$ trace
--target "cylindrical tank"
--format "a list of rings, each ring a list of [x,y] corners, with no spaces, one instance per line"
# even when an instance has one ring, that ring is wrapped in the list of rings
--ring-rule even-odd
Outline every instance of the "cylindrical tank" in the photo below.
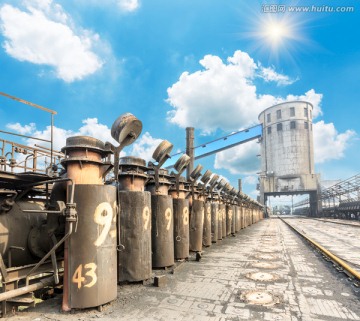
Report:
[[[190,209],[190,224],[189,228],[190,240],[190,251],[197,252],[201,252],[202,250],[203,225],[204,219],[204,200],[200,198],[198,191],[193,194],[190,204],[191,204]]]
[[[226,205],[224,203],[220,203],[220,209],[222,217],[222,236],[224,239],[227,235],[226,226]]]
[[[177,260],[185,259],[189,257],[189,200],[185,198],[187,194],[188,190],[185,186],[185,178],[181,177],[179,179],[179,189],[177,190],[176,186],[173,185],[169,192],[173,200],[173,206],[174,228],[174,258]],[[173,183],[175,183],[175,177],[172,178]]]
[[[44,214],[24,213],[23,210],[36,210],[40,211],[44,209],[43,205],[32,201],[12,201],[8,211],[1,213],[0,218],[0,225],[1,229],[0,238],[0,253],[2,256],[6,267],[11,267],[25,265],[37,262],[40,258],[44,256],[51,247],[50,240],[45,229],[46,215]],[[0,197],[0,203],[2,200]]]
[[[174,256],[176,260],[185,259],[189,257],[189,200],[185,199],[173,199],[174,221]]]
[[[68,286],[69,290],[68,299],[68,306],[71,308],[86,308],[100,306],[113,300],[116,299],[117,293],[116,225],[116,186],[106,185],[80,184],[75,187],[74,200],[77,206],[77,212],[78,218],[77,229],[70,237],[67,243],[67,255],[68,259],[65,268],[68,269]]]
[[[226,236],[229,236],[231,234],[233,222],[233,210],[232,205],[227,204],[225,208],[226,212]]]
[[[208,247],[209,245],[210,247],[212,242],[211,227],[212,220],[211,219],[211,203],[209,202],[205,202],[204,205],[204,213],[203,232],[203,246]]]
[[[159,186],[156,186],[155,177],[154,179],[155,172],[149,172],[149,175],[153,176],[146,186],[146,189],[151,192],[152,232],[152,266],[155,268],[159,268],[168,267],[174,265],[174,225],[173,210],[173,199],[168,195],[169,187],[171,183],[169,179],[168,171],[163,169],[159,169]]]
[[[223,236],[223,217],[224,203],[223,205],[219,199],[218,206],[218,240],[222,240],[225,236],[224,234]]]
[[[212,243],[217,243],[218,239],[218,203],[214,202],[211,202],[211,227]]]
[[[128,157],[123,157],[119,159],[118,191],[118,196],[120,212],[120,219],[118,222],[118,230],[120,233],[120,248],[118,252],[118,281],[121,282],[125,281],[132,282],[150,279],[152,275],[151,248],[151,196],[149,192],[145,192],[144,188],[147,177],[146,173],[147,168],[144,160],[140,158],[130,156]]]
[[[236,212],[235,205],[233,204],[231,205],[232,211],[232,219],[231,230],[231,234],[234,235],[236,231],[236,227],[237,221]]]
[[[235,215],[236,219],[235,228],[235,233],[238,233],[240,231],[241,227],[241,210],[239,205],[235,205]]]
[[[94,138],[85,136],[67,137],[66,145],[62,150],[65,154],[65,159],[61,162],[67,171],[67,177],[73,181],[76,185],[69,185],[67,191],[67,199],[69,203],[72,188],[75,188],[74,195],[74,201],[77,213],[77,221],[73,232],[65,243],[64,252],[64,284],[63,309],[68,310],[74,308],[86,308],[100,306],[115,299],[117,295],[116,225],[117,207],[116,195],[117,191],[115,186],[103,185],[104,177],[110,165],[101,161],[110,153],[105,148],[104,143]],[[66,233],[70,229],[68,224],[66,228]]]

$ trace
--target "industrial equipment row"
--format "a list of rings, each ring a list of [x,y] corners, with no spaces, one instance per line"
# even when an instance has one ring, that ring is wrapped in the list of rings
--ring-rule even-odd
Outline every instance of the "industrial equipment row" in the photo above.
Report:
[[[223,179],[208,170],[202,173],[203,167],[199,165],[191,172],[187,180],[182,174],[192,160],[184,153],[176,162],[172,172],[161,167],[170,156],[173,145],[165,140],[154,150],[152,162],[146,163],[143,159],[132,156],[120,157],[121,151],[137,139],[142,129],[142,122],[128,112],[120,116],[111,127],[111,135],[118,142],[118,146],[87,136],[68,137],[62,151],[61,166],[52,165],[47,174],[30,172],[17,173],[0,170],[0,263],[1,285],[0,299],[2,316],[14,312],[18,306],[32,305],[34,295],[51,287],[63,288],[62,310],[66,310],[99,307],[116,299],[118,284],[125,282],[137,282],[152,279],[154,269],[163,269],[173,266],[178,260],[187,260],[192,252],[201,254],[203,247],[208,247],[252,224],[263,218],[263,206],[233,187]],[[8,164],[6,158],[2,158],[3,170]]]

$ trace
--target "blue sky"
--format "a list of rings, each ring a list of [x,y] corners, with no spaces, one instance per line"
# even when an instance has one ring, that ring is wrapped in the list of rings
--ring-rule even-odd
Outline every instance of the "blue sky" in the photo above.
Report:
[[[111,140],[108,128],[121,113],[131,112],[143,122],[143,133],[135,144],[125,149],[126,153],[150,159],[153,150],[163,138],[174,144],[174,152],[185,147],[185,126],[195,126],[195,146],[238,130],[257,124],[257,116],[263,109],[281,101],[297,99],[308,99],[315,107],[314,131],[316,170],[325,180],[344,179],[358,173],[359,146],[360,56],[360,0],[291,1],[191,0],[174,1],[156,0],[101,0],[53,1],[49,0],[7,1],[1,0],[0,5],[0,91],[16,96],[57,111],[55,118],[56,147],[61,149],[67,136],[78,134],[95,136],[103,140]],[[224,176],[236,187],[238,178],[242,178],[245,192],[255,197],[256,173],[259,169],[258,148],[257,143],[250,143],[201,160],[204,167]],[[0,96],[0,128],[25,134],[48,138],[49,115]]]

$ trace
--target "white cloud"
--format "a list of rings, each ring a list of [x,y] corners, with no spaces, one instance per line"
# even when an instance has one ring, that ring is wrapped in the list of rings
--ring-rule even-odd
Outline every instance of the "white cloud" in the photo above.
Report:
[[[316,93],[314,89],[312,89],[308,91],[303,95],[295,96],[297,95],[288,95],[284,101],[291,101],[295,100],[306,101],[310,102],[313,106],[313,118],[315,118],[322,114],[321,105],[322,100],[323,96],[322,94]]]
[[[311,90],[300,96],[277,97],[269,94],[259,94],[253,80],[258,78],[268,81],[274,81],[280,84],[292,83],[288,76],[276,73],[272,67],[264,68],[260,63],[256,64],[247,53],[237,50],[232,57],[228,57],[226,64],[218,56],[206,55],[199,63],[204,68],[193,73],[183,72],[177,82],[167,89],[168,97],[167,102],[174,108],[168,112],[168,121],[184,128],[190,126],[200,129],[204,133],[211,133],[219,128],[226,131],[231,131],[248,127],[258,122],[257,117],[262,110],[275,104],[288,100],[308,99],[316,108],[315,116],[321,112],[320,105],[322,95]]]
[[[66,145],[66,138],[73,136],[90,136],[98,139],[104,142],[108,141],[113,144],[118,145],[115,140],[111,136],[111,131],[109,127],[103,124],[98,123],[98,118],[88,118],[82,121],[83,125],[76,131],[68,130],[54,126],[53,129],[53,146],[54,150],[59,150]],[[11,128],[17,132],[21,134],[25,132],[33,137],[47,140],[51,140],[51,127],[47,126],[44,130],[37,129],[35,124],[31,123],[27,125],[22,125],[19,123],[14,124],[7,124],[6,127]],[[39,144],[45,147],[49,147],[50,145],[44,142],[39,143],[39,141],[32,139],[26,139],[26,145],[32,146],[35,144]]]
[[[121,9],[122,10],[126,12],[132,12],[136,10],[140,7],[140,4],[138,0],[118,0],[118,5]]]
[[[273,67],[267,67],[269,68],[263,67],[261,65],[259,76],[265,80],[266,82],[270,82],[272,81],[277,83],[277,85],[289,85],[293,83],[298,80],[298,78],[294,79],[292,79],[286,75],[280,74],[275,71]]]
[[[147,132],[145,132],[138,140],[134,142],[132,146],[131,155],[139,157],[146,160],[147,162],[149,161],[153,161],[152,156],[153,153],[156,148],[163,140],[161,139],[154,138]]]
[[[96,138],[104,142],[110,142],[116,146],[120,145],[111,137],[111,129],[106,125],[99,123],[97,118],[88,118],[82,121],[82,125],[77,131],[67,130],[54,126],[54,150],[60,151],[66,144],[66,138],[73,136],[88,136]],[[123,151],[121,152],[121,156],[128,154],[142,158],[148,161],[152,160],[152,155],[157,146],[162,142],[162,139],[154,138],[147,132],[146,132],[138,138],[133,144],[128,147],[130,151],[127,153]],[[51,127],[47,126],[44,130],[40,130],[36,129],[36,125],[32,123],[28,125],[22,125],[18,123],[16,124],[9,124],[6,126],[14,125],[12,129],[19,133],[23,133],[24,131],[34,137],[47,140],[50,140],[51,134]],[[39,143],[38,141],[31,139],[27,139],[25,144],[32,146]],[[49,144],[42,142],[39,144],[45,147],[49,147]]]
[[[13,130],[18,133],[22,135],[26,135],[32,133],[36,128],[36,127],[35,123],[31,123],[27,125],[23,126],[19,123],[18,122],[16,123],[10,123],[6,125],[7,128]]]
[[[80,127],[76,135],[81,135],[94,137],[104,142],[110,142],[115,146],[119,145],[111,136],[111,129],[106,125],[98,123],[98,119],[96,118],[88,118],[82,121],[83,125],[84,126]]]
[[[260,152],[260,147],[257,141],[250,141],[250,142],[236,146],[230,149],[217,153],[215,158],[214,169],[224,169],[228,170],[232,174],[241,174],[250,175],[254,174],[258,172],[260,168],[260,160],[257,156]]]
[[[246,184],[254,185],[258,183],[258,177],[254,175],[249,175],[251,176],[247,176],[243,179],[243,183]]]
[[[76,30],[70,18],[64,11],[60,5],[54,3],[50,0],[38,0],[34,1],[25,1],[26,10],[22,11],[19,9],[7,4],[0,7],[0,22],[1,32],[6,39],[3,45],[6,52],[12,57],[21,61],[25,61],[37,64],[50,66],[55,69],[56,76],[64,81],[69,82],[82,79],[87,76],[92,74],[99,70],[103,64],[99,57],[92,51],[92,47],[96,45],[100,40],[98,35],[93,33],[88,30]]]
[[[339,159],[344,157],[344,153],[350,141],[357,134],[352,130],[347,130],[343,133],[338,133],[333,123],[326,124],[323,120],[318,122],[313,124],[314,138],[314,155],[316,163],[322,163],[329,160],[334,159]]]

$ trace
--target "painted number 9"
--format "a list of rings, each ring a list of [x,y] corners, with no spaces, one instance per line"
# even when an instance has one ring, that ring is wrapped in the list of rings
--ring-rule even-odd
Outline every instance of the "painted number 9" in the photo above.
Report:
[[[95,240],[94,245],[97,247],[101,246],[104,242],[110,230],[112,222],[113,214],[113,209],[109,202],[103,202],[96,207],[94,215],[94,222],[100,226],[98,230],[99,237]]]
[[[165,211],[165,218],[167,221],[166,229],[169,230],[170,230],[171,223],[172,217],[171,217],[172,212],[170,208],[167,208]]]
[[[144,230],[147,230],[149,226],[150,218],[150,210],[148,206],[147,206],[143,209],[142,218],[143,216]]]

